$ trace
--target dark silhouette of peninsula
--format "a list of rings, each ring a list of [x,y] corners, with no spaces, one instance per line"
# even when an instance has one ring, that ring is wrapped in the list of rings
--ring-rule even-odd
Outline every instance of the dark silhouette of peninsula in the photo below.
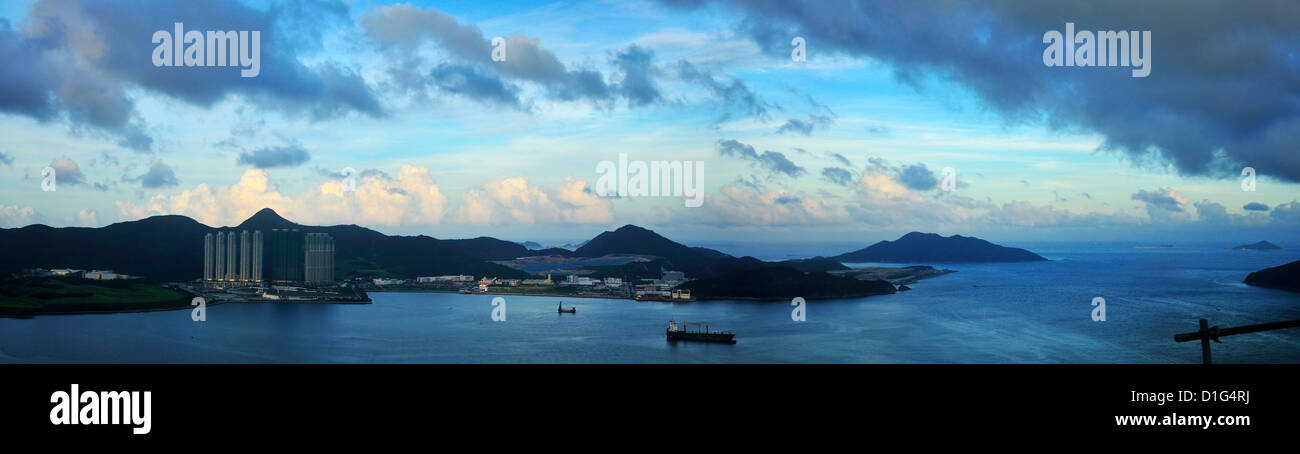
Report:
[[[1283,265],[1264,269],[1250,273],[1244,280],[1246,284],[1255,286],[1300,292],[1300,260]]]
[[[837,276],[818,271],[806,273],[790,266],[771,266],[759,269],[734,271],[719,276],[691,281],[681,285],[680,288],[688,289],[696,299],[732,299],[789,300],[798,296],[808,300],[838,298],[852,298],[897,293],[894,285],[886,281],[873,279],[868,280]]]

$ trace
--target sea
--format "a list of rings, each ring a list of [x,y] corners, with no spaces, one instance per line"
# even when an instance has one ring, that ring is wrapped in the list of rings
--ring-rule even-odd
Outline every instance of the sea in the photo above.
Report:
[[[794,320],[792,302],[700,301],[689,303],[638,302],[627,300],[502,296],[505,305],[493,305],[494,296],[438,293],[371,293],[373,305],[250,303],[208,306],[205,321],[193,322],[189,310],[136,313],[38,316],[30,319],[0,319],[0,363],[30,363],[1198,363],[1201,359],[1199,342],[1175,343],[1174,334],[1195,331],[1202,317],[1214,326],[1227,327],[1300,319],[1300,294],[1243,285],[1248,272],[1300,260],[1300,246],[1280,251],[1232,251],[1215,244],[1142,249],[1116,244],[1009,244],[1038,252],[1051,261],[1007,264],[925,264],[958,271],[912,284],[912,290],[891,295],[806,302],[803,321]],[[1215,363],[1300,363],[1300,327],[1225,337],[1211,347]],[[834,245],[703,244],[729,253],[775,260],[828,254],[849,249]],[[664,331],[669,321],[699,323],[736,333],[734,345],[667,341]],[[556,313],[559,305],[578,308],[575,314]],[[504,320],[494,321],[493,310],[504,306]],[[1104,300],[1104,320],[1098,320],[1100,301]]]

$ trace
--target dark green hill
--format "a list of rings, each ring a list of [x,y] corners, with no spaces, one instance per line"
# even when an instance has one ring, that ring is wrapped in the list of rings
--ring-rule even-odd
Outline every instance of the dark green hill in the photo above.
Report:
[[[701,276],[718,274],[719,269],[713,266],[713,262],[731,257],[726,254],[712,249],[686,246],[668,239],[650,230],[632,225],[626,225],[612,232],[608,231],[601,233],[573,252],[574,257],[598,257],[614,254],[632,254],[661,257],[678,270],[684,271],[689,276]]]
[[[1243,282],[1249,285],[1300,292],[1300,260],[1276,267],[1268,268],[1250,273]]]
[[[895,287],[885,280],[861,280],[853,278],[836,276],[823,272],[806,273],[788,266],[772,266],[758,269],[733,271],[719,276],[691,281],[681,285],[680,288],[689,289],[694,297],[701,299],[739,299],[784,300],[800,297],[807,299],[847,298],[896,293]]]
[[[101,228],[55,228],[37,225],[14,229],[0,229],[0,244],[7,252],[0,257],[0,271],[15,272],[25,268],[79,268],[108,269],[161,281],[185,281],[199,278],[202,272],[203,234],[216,230],[183,216],[154,216],[143,220],[117,223]],[[461,274],[515,278],[527,277],[528,273],[487,262],[463,252],[464,248],[428,236],[389,236],[354,224],[323,227],[305,226],[288,221],[269,209],[263,209],[235,228],[268,231],[275,228],[297,228],[304,232],[320,232],[332,234],[336,244],[336,277],[343,278],[349,275],[396,275],[408,277],[427,275]]]

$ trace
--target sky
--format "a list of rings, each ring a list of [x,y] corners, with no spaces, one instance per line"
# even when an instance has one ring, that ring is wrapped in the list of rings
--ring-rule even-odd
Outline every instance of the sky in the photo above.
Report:
[[[95,227],[162,214],[183,214],[211,226],[235,225],[265,206],[296,222],[314,225],[357,224],[387,233],[452,238],[483,236],[538,242],[579,240],[632,223],[683,241],[874,242],[914,230],[1018,241],[1270,241],[1300,245],[1300,61],[1300,9],[1289,2],[1133,2],[739,1],[426,2],[306,1],[277,2],[45,0],[3,2],[0,12],[0,183],[0,228],[38,224]],[[179,21],[187,31],[259,31],[259,75],[241,78],[239,67],[155,66],[155,31],[171,32]],[[1077,31],[1131,31],[1133,36],[1150,36],[1146,77],[1134,77],[1131,66],[1047,66],[1048,32],[1065,33],[1067,22]],[[619,163],[621,153],[630,162],[669,161],[701,166],[702,203],[692,207],[682,195],[605,194],[601,162]]]

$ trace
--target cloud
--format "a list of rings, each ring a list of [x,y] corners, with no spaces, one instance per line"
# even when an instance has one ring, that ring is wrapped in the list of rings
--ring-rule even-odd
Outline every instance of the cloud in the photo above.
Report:
[[[1252,166],[1262,174],[1300,183],[1300,160],[1293,159],[1295,143],[1300,143],[1300,103],[1280,94],[1297,92],[1295,48],[1300,47],[1294,24],[1300,22],[1300,10],[1275,1],[1242,5],[1219,2],[1157,1],[1135,9],[1130,3],[1028,2],[825,2],[814,0],[767,2],[724,0],[715,2],[665,1],[671,7],[736,14],[736,28],[771,56],[789,58],[791,36],[805,37],[811,50],[810,59],[839,55],[871,60],[891,67],[897,80],[922,90],[932,80],[964,86],[1009,123],[1038,123],[1065,130],[1095,132],[1104,137],[1103,148],[1127,155],[1137,164],[1153,161],[1172,164],[1181,174],[1235,177],[1242,165]],[[1130,68],[1047,68],[1042,62],[1044,32],[1063,29],[1067,19],[1079,30],[1149,30],[1154,41],[1150,77],[1131,78]],[[933,26],[936,15],[944,17],[943,26]],[[1167,14],[1172,7],[1180,14]]]
[[[278,147],[267,147],[244,152],[239,155],[237,163],[241,165],[249,165],[255,168],[262,169],[280,167],[297,167],[310,159],[310,153],[303,148],[295,145],[287,145]]]
[[[720,203],[710,203],[710,210],[703,212],[688,210],[680,210],[673,212],[677,223],[694,223],[716,226],[739,226],[743,227],[766,226],[795,226],[837,224],[851,222],[851,216],[846,208],[826,203],[819,198],[783,189],[776,189],[769,191],[761,191],[751,188],[733,185],[724,185],[721,189]]]
[[[614,89],[626,99],[632,107],[641,107],[659,102],[662,98],[661,94],[652,77],[655,70],[652,64],[654,54],[651,50],[634,45],[630,45],[625,50],[615,53],[612,60],[615,66],[621,71],[622,80],[615,85]]]
[[[505,83],[499,78],[481,71],[472,66],[464,65],[453,65],[444,63],[437,66],[430,73],[430,83],[445,92],[465,96],[489,104],[511,107],[521,110],[527,111],[519,97],[519,89],[513,85]]]
[[[1187,203],[1187,199],[1180,194],[1173,190],[1168,188],[1161,188],[1154,191],[1139,190],[1137,193],[1132,194],[1131,199],[1141,201],[1147,204],[1149,208],[1171,212],[1184,212],[1183,206]]]
[[[0,60],[24,64],[0,67],[0,112],[23,115],[45,122],[67,119],[72,129],[113,135],[120,146],[140,152],[150,152],[154,146],[147,122],[136,109],[136,100],[130,93],[137,88],[204,108],[234,96],[263,108],[290,113],[308,112],[315,120],[354,111],[371,116],[384,115],[365,81],[354,72],[327,61],[309,67],[298,58],[298,47],[318,47],[319,34],[309,29],[347,18],[347,7],[340,2],[327,1],[275,5],[260,11],[237,2],[146,0],[132,5],[132,14],[122,14],[120,2],[108,0],[39,0],[31,5],[20,29],[15,29],[6,21],[0,19]],[[260,75],[250,78],[240,77],[238,68],[180,67],[156,67],[151,64],[154,45],[147,40],[152,31],[166,28],[179,21],[194,29],[200,24],[219,24],[226,30],[260,31]],[[303,29],[294,20],[305,15],[315,19]]]
[[[843,186],[848,186],[851,184],[854,177],[852,172],[846,169],[834,167],[822,168],[822,176],[833,183]]]
[[[173,186],[178,186],[179,182],[176,177],[172,169],[160,160],[153,163],[147,172],[133,179],[140,181],[143,188],[157,188]]]
[[[497,177],[481,187],[467,190],[462,194],[463,203],[457,211],[456,221],[471,224],[520,224],[529,225],[547,223],[607,224],[613,221],[612,203],[596,195],[586,181],[569,176],[556,188],[552,190],[530,185],[524,177]]]
[[[805,136],[809,136],[816,129],[823,129],[829,126],[833,123],[836,116],[833,111],[824,105],[819,103],[809,95],[806,99],[810,105],[813,112],[809,114],[807,120],[798,119],[792,118],[778,128],[776,134],[783,134],[789,132],[798,133]]]
[[[385,226],[438,224],[442,222],[446,211],[447,200],[424,167],[402,165],[395,179],[379,171],[360,175],[354,190],[349,191],[342,180],[331,180],[313,186],[296,195],[282,194],[264,169],[248,169],[236,184],[225,186],[201,184],[171,196],[159,194],[141,203],[130,201],[116,201],[120,219],[133,220],[152,215],[171,214],[185,215],[211,226],[236,225],[260,209],[270,207],[295,222],[319,225],[352,224]]]
[[[0,164],[7,166],[11,166],[14,160],[15,159],[11,156],[0,151]]]
[[[28,207],[12,206],[0,205],[0,227],[9,228],[21,227],[30,225],[35,214],[34,208]]]
[[[761,154],[756,152],[753,147],[734,140],[727,139],[717,141],[717,149],[720,155],[738,157],[752,162],[761,167],[770,171],[792,177],[798,177],[806,173],[805,169],[793,163],[783,153],[772,151],[765,151]]]
[[[53,160],[49,165],[55,170],[55,181],[57,185],[64,185],[73,186],[80,185],[85,183],[85,175],[81,170],[78,164],[65,156]]]
[[[1199,219],[1205,222],[1222,224],[1230,222],[1232,218],[1227,211],[1225,207],[1221,204],[1207,200],[1202,200],[1194,204]]]
[[[1277,205],[1270,214],[1274,222],[1278,224],[1291,225],[1300,225],[1300,203],[1294,200],[1290,202]]]
[[[899,182],[912,189],[917,190],[930,190],[936,188],[938,184],[938,179],[935,174],[931,171],[922,163],[910,165],[904,165],[899,172],[898,177]]]
[[[829,117],[817,115],[811,115],[808,120],[804,120],[792,118],[777,129],[777,134],[782,134],[792,132],[807,136],[811,135],[814,129],[827,126],[832,122]]]
[[[1188,199],[1181,194],[1169,188],[1160,188],[1153,191],[1141,190],[1131,195],[1131,199],[1144,202],[1149,218],[1153,221],[1191,220],[1190,214],[1185,208],[1188,204]],[[1214,216],[1218,210],[1207,207],[1209,215]]]
[[[438,64],[475,68],[480,79],[489,80],[494,77],[531,82],[545,89],[549,96],[562,100],[586,99],[601,104],[609,102],[617,95],[646,96],[645,87],[624,86],[617,90],[609,86],[599,71],[567,67],[552,52],[541,47],[538,39],[517,35],[504,37],[504,61],[493,61],[494,45],[477,26],[461,23],[451,15],[433,8],[421,8],[408,4],[376,7],[364,12],[358,23],[368,36],[383,49],[393,54],[398,63],[391,67],[389,72],[398,76],[397,85],[409,90],[420,90],[428,81],[411,68],[420,66],[424,58],[417,50],[426,41],[436,43],[453,61]],[[642,64],[648,65],[649,54],[636,53],[623,60],[615,56],[615,63],[626,71],[635,71]],[[455,93],[480,101],[501,104],[500,92],[496,97],[475,98],[476,91],[456,91]],[[625,78],[631,77],[634,85],[640,74],[628,73]],[[643,98],[629,98],[638,106]],[[462,68],[459,74],[468,74]],[[638,61],[643,57],[648,59],[644,62]]]
[[[743,81],[739,79],[732,79],[728,82],[720,76],[716,76],[710,71],[695,65],[683,59],[678,61],[676,70],[678,78],[682,81],[699,85],[707,89],[719,102],[725,112],[714,123],[719,123],[738,118],[753,118],[760,121],[766,121],[770,119],[768,109],[773,106],[764,101]]]
[[[1269,211],[1269,207],[1262,203],[1255,202],[1251,202],[1243,205],[1243,210],[1250,211]]]

